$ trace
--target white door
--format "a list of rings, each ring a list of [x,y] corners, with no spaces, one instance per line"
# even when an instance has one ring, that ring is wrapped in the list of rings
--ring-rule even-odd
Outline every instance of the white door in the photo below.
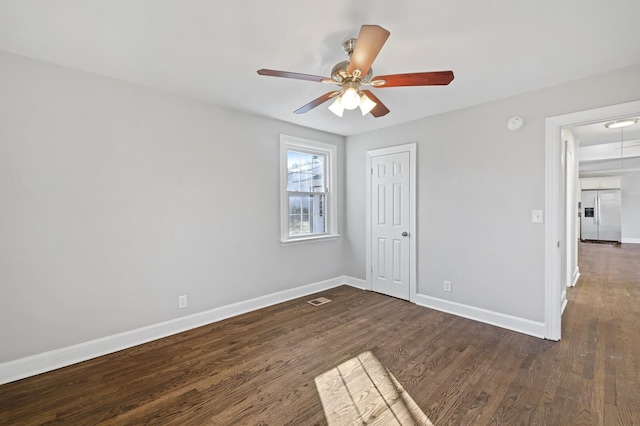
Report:
[[[410,301],[410,246],[411,232],[410,161],[410,153],[407,151],[371,157],[371,201],[370,205],[371,229],[370,247],[371,259],[371,287],[373,291],[404,299]]]

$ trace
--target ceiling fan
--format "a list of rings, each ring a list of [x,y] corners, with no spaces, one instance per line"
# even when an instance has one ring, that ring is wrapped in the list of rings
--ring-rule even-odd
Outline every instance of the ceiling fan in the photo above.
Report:
[[[334,114],[342,117],[344,109],[351,110],[360,107],[363,116],[370,112],[376,118],[385,115],[391,111],[369,90],[361,90],[361,86],[370,86],[376,88],[382,88],[406,86],[419,86],[448,85],[454,78],[453,71],[440,71],[385,75],[373,77],[373,72],[371,66],[390,34],[387,30],[377,25],[362,25],[358,37],[345,40],[342,45],[350,60],[338,63],[333,67],[330,78],[319,76],[299,73],[266,69],[261,69],[256,72],[260,75],[288,78],[340,85],[340,90],[331,91],[321,96],[293,112],[299,114],[305,113],[331,99],[336,98],[329,108]]]

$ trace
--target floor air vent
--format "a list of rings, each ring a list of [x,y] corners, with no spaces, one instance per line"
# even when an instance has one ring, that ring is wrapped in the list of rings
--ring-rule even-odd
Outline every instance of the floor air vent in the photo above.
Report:
[[[314,306],[318,306],[331,302],[331,300],[323,297],[321,297],[308,301],[308,303]]]

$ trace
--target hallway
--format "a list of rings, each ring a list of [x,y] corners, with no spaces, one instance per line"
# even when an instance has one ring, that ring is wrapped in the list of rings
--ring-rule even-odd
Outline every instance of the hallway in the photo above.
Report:
[[[617,245],[590,243],[579,243],[579,258],[580,278],[575,288],[568,288],[568,307],[563,315],[561,351],[567,355],[559,359],[573,362],[565,367],[568,381],[579,380],[580,396],[576,395],[576,401],[590,404],[592,413],[597,412],[604,425],[622,424],[629,425],[640,424],[640,245],[629,244]]]

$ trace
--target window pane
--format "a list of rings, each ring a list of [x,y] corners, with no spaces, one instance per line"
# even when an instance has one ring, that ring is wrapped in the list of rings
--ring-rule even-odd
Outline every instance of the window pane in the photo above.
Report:
[[[289,214],[301,214],[302,204],[302,198],[304,197],[297,195],[289,195]]]
[[[300,191],[309,192],[311,191],[313,183],[313,155],[306,153],[300,153],[301,162],[300,169]]]
[[[313,234],[311,231],[309,219],[309,215],[303,214],[301,217],[301,234],[304,235],[309,235]]]
[[[296,195],[289,195],[289,236],[296,236],[301,235],[301,228],[302,224],[301,222],[302,210],[301,206],[302,202],[302,196]]]
[[[307,192],[311,192],[313,183],[312,181],[313,175],[304,171],[300,173],[300,191]]]
[[[325,192],[325,181],[324,177],[325,173],[325,155],[314,155],[312,161],[312,172],[313,176],[312,191],[317,192]]]
[[[301,154],[297,152],[293,151],[287,151],[287,167],[288,171],[287,178],[287,191],[300,191],[300,174]]]
[[[292,236],[297,236],[301,235],[301,216],[299,215],[289,215],[289,235]]]
[[[310,207],[309,211],[310,217],[310,229],[313,234],[320,234],[326,232],[326,217],[323,210],[325,201],[325,195],[318,194],[309,196],[310,202]]]
[[[288,174],[287,191],[316,192],[325,192],[325,169],[326,155],[299,152],[287,150]]]
[[[307,235],[322,234],[327,231],[325,210],[326,194],[300,195],[295,195],[289,194],[289,236],[302,236]]]
[[[311,209],[311,197],[309,196],[304,196],[301,201],[302,202],[301,206],[302,212],[302,214],[309,214],[309,213]]]

